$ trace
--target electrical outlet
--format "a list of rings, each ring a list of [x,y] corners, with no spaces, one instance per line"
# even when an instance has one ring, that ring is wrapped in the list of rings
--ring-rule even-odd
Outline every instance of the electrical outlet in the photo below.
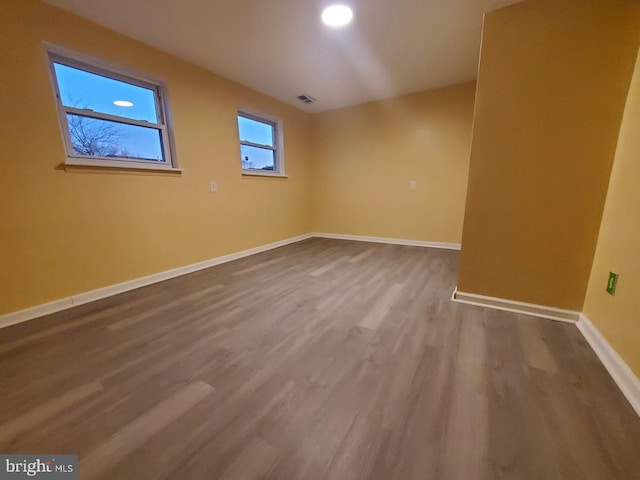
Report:
[[[218,192],[217,191],[217,183],[215,181],[211,181],[210,184],[210,191],[214,193]]]
[[[410,183],[410,189],[414,190],[415,189],[417,188],[417,184],[415,180],[412,180]]]
[[[615,295],[615,292],[619,275],[617,273],[611,272],[610,271],[606,290],[611,296]]]

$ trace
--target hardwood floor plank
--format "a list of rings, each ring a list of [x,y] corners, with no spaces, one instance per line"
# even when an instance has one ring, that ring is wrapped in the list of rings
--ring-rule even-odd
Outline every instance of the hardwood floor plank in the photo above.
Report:
[[[244,275],[244,274],[253,272],[257,270],[262,269],[285,260],[285,257],[279,257],[273,259],[262,262],[240,270],[235,271],[232,275],[235,276]]]
[[[264,472],[268,472],[276,457],[276,450],[261,438],[257,437],[250,441],[248,445],[237,458],[228,470],[223,473],[221,477],[222,480],[243,480],[264,478]]]
[[[403,283],[395,283],[390,288],[375,304],[371,310],[365,316],[359,324],[361,328],[376,329],[384,319],[384,318],[389,312],[400,295],[405,286]]]
[[[211,393],[214,388],[206,383],[199,381],[188,385],[178,393],[160,403],[154,408],[118,432],[80,460],[79,469],[83,478],[89,479],[98,477],[141,445],[148,439],[167,425],[185,413],[198,402]]]
[[[31,410],[0,425],[0,445],[10,443],[20,434],[28,430],[40,426],[49,419],[63,412],[77,403],[101,391],[103,387],[98,381],[93,381],[82,385],[36,407]]]
[[[365,259],[366,258],[370,255],[374,253],[374,250],[375,249],[371,248],[351,257],[348,261],[350,263],[355,263]]]
[[[180,307],[189,302],[194,301],[201,297],[205,297],[218,290],[224,289],[224,285],[211,285],[213,286],[196,291],[167,303],[163,302],[158,306],[147,310],[137,315],[131,315],[120,321],[108,325],[108,330],[113,331],[117,331],[158,315],[162,313],[165,314],[171,311],[172,308],[176,307]]]
[[[519,339],[523,352],[524,359],[529,366],[541,369],[550,374],[558,373],[558,368],[554,356],[546,344],[546,340],[541,328],[540,322],[529,322],[525,320],[517,323],[517,330]]]
[[[330,271],[342,263],[349,257],[343,256],[332,262],[326,264],[314,270],[309,274],[312,276],[319,276],[324,274]]]
[[[456,368],[452,381],[451,402],[444,441],[441,471],[444,478],[455,480],[462,480],[483,477],[486,466],[488,434],[488,418],[489,408],[486,387],[485,369],[486,353],[484,347],[486,331],[483,312],[472,312],[461,325],[456,354]]]

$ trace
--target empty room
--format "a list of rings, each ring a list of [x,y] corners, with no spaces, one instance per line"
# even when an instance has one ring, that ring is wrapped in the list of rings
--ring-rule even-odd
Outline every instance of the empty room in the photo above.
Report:
[[[640,3],[636,0],[109,0],[2,0],[0,11],[0,153],[0,479],[331,480],[628,480],[640,479]]]

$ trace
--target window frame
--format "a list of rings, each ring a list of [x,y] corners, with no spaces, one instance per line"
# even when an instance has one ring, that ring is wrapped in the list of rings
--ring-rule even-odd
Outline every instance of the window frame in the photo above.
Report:
[[[239,107],[235,118],[238,131],[238,136],[241,158],[240,164],[243,175],[250,176],[277,177],[288,177],[285,173],[283,131],[281,119],[264,113],[254,111],[250,109]],[[242,117],[269,125],[273,128],[273,146],[260,144],[248,141],[243,141],[240,135],[240,129],[238,123],[238,117]],[[274,165],[274,170],[250,169],[245,169],[242,165],[242,145],[271,150],[275,152]]]
[[[72,166],[106,167],[113,168],[181,171],[178,167],[175,151],[173,132],[166,85],[163,81],[143,76],[124,67],[118,66],[54,45],[45,43],[45,47],[48,69],[66,154],[65,165]],[[62,101],[58,80],[55,70],[54,63],[60,64],[153,91],[158,123],[137,120],[87,109],[65,106]],[[151,160],[131,158],[82,155],[76,153],[73,147],[67,119],[67,114],[114,122],[122,124],[148,128],[159,131],[164,160]]]

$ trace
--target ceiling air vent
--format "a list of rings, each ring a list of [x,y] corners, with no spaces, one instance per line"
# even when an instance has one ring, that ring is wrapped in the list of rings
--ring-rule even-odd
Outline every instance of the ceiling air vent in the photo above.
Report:
[[[297,100],[298,99],[304,103],[307,104],[313,103],[315,100],[314,98],[309,95],[305,94],[304,94],[297,96]]]

